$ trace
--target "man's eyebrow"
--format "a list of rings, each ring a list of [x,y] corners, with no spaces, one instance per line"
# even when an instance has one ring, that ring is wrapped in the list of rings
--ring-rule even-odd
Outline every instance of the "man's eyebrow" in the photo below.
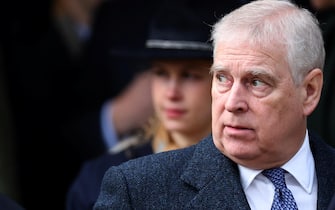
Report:
[[[266,76],[270,76],[273,74],[269,73],[269,71],[259,68],[252,68],[248,70],[246,70],[247,73],[252,75],[259,76],[265,75]]]
[[[272,79],[276,78],[276,75],[275,75],[269,70],[264,69],[260,68],[252,68],[246,71],[246,72],[251,75],[256,76],[260,76],[270,78],[274,78]]]
[[[228,70],[225,66],[221,65],[212,65],[210,68],[210,72],[213,73],[219,71],[228,71]]]
[[[246,70],[245,73],[252,76],[257,76],[267,78],[274,80],[275,80],[276,76],[271,71],[261,68],[254,68],[250,67],[252,68]],[[229,68],[223,65],[212,65],[210,69],[210,73],[212,73],[212,74],[219,71],[220,72],[230,72]]]
[[[253,76],[251,77],[256,77],[266,79],[269,81],[275,82],[279,80],[278,79],[277,75],[274,75],[272,71],[260,68],[253,68],[251,69],[246,71],[247,74]]]
[[[268,73],[270,72],[266,70],[261,68],[252,68],[251,66],[251,68],[244,71],[248,74],[249,74],[257,76],[258,75],[271,75],[271,73]],[[230,71],[229,68],[228,68],[223,65],[212,65],[210,69],[211,72],[221,71],[225,72],[229,72]]]

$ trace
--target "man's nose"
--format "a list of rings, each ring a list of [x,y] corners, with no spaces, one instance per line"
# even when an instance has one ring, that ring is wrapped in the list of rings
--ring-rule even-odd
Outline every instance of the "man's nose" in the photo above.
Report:
[[[248,110],[248,103],[247,98],[248,100],[247,89],[240,83],[234,83],[230,90],[226,93],[228,94],[225,105],[225,109],[230,112],[244,112]]]

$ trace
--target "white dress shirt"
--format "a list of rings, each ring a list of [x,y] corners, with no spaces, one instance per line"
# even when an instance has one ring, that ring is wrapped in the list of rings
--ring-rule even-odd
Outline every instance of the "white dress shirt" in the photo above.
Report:
[[[305,210],[313,210],[317,209],[317,180],[315,172],[315,166],[313,157],[309,143],[308,130],[306,133],[303,144],[297,153],[286,163],[281,167],[290,173],[285,173],[285,178],[287,186],[291,191],[294,197],[298,207],[298,209]],[[248,201],[249,205],[252,210],[270,210],[273,201],[275,188],[271,181],[261,174],[261,170],[254,170],[238,165],[241,177],[241,182]]]

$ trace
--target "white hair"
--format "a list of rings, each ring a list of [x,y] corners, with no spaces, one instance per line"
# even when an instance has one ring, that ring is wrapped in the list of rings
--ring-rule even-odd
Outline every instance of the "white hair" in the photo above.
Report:
[[[301,8],[289,1],[281,0],[255,0],[235,10],[221,18],[214,26],[212,32],[212,37],[215,54],[217,43],[222,42],[232,42],[238,40],[246,41],[250,44],[260,47],[279,46],[278,50],[282,50],[283,54],[287,54],[285,58],[288,63],[295,84],[300,84],[304,76],[311,70],[315,68],[323,69],[325,56],[324,44],[321,31],[317,19],[307,9]]]

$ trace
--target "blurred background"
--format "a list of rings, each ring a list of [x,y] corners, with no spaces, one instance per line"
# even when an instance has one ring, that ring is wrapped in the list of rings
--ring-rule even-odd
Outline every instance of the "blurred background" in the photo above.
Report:
[[[128,1],[113,0],[109,1],[97,0],[48,0],[26,1],[1,1],[1,28],[0,57],[1,72],[0,83],[1,128],[0,163],[0,191],[10,196],[28,210],[49,209],[59,210],[64,209],[64,201],[66,192],[70,183],[77,173],[83,161],[93,158],[105,151],[100,128],[100,112],[102,104],[107,100],[116,96],[131,81],[135,74],[141,70],[137,63],[114,58],[109,55],[109,51],[117,45],[128,45],[140,43],[144,41],[147,20],[155,4],[150,0]]]

